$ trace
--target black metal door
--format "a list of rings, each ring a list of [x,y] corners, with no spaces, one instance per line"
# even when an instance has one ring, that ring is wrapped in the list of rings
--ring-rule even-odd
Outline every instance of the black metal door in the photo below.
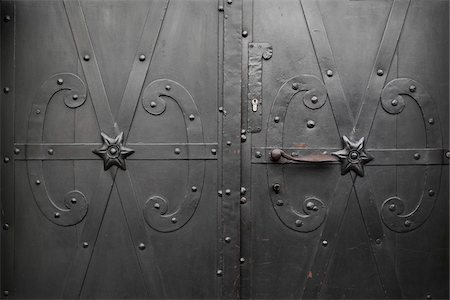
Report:
[[[2,155],[1,176],[1,289],[3,298],[434,298],[448,298],[448,0],[394,0],[360,1],[326,0],[71,0],[55,1],[3,0],[1,4],[1,151]]]
[[[448,298],[448,1],[391,0],[381,1],[294,0],[270,1],[244,1],[244,70],[247,75],[244,93],[247,99],[248,131],[252,132],[243,151],[248,171],[243,173],[243,181],[248,188],[246,203],[242,205],[242,254],[248,263],[242,268],[242,296],[256,298]]]

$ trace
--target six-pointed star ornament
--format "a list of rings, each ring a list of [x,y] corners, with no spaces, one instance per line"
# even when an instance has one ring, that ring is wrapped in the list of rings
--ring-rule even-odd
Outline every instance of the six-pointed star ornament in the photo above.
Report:
[[[93,154],[94,153],[101,157],[104,161],[104,171],[108,170],[111,166],[115,165],[124,170],[126,169],[125,158],[134,153],[134,150],[123,146],[123,131],[115,138],[111,138],[105,134],[101,132],[102,141],[103,139],[103,145],[98,149],[93,150]]]
[[[358,175],[362,177],[364,176],[364,170],[363,165],[367,163],[373,159],[371,155],[365,152],[364,145],[364,136],[357,142],[353,142],[349,140],[346,136],[343,136],[344,149],[331,153],[338,157],[341,163],[341,174],[343,175],[347,173],[352,170]]]

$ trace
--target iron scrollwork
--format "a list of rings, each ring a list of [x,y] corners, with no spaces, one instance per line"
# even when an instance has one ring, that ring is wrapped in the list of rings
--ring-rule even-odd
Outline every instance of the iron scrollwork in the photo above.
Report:
[[[33,102],[31,111],[28,122],[27,144],[38,144],[43,143],[44,124],[48,106],[51,100],[57,93],[64,92],[64,102],[68,108],[74,109],[84,104],[87,90],[85,84],[77,75],[70,73],[62,73],[54,75],[45,81],[41,87],[35,101]],[[62,226],[71,226],[81,222],[86,215],[88,210],[88,202],[84,194],[80,191],[76,190],[70,191],[65,195],[64,200],[65,207],[60,207],[51,199],[46,186],[43,169],[43,164],[42,160],[27,160],[28,176],[33,196],[40,210],[48,220],[55,224]],[[27,156],[28,148],[24,149]]]

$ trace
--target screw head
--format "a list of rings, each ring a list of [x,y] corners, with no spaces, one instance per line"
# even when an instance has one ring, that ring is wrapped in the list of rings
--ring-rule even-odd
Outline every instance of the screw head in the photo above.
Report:
[[[397,99],[393,99],[391,102],[392,107],[393,106],[397,106],[398,104],[398,100]]]
[[[181,151],[179,148],[175,148],[174,151],[175,154],[178,155],[182,152]]]
[[[83,58],[85,61],[89,61],[90,59],[90,55],[86,54],[86,56],[85,54]]]
[[[298,82],[294,82],[292,85],[292,89],[297,90],[298,90],[300,86]]]
[[[167,91],[171,90],[171,86],[170,85],[166,85],[165,88]]]
[[[428,121],[429,124],[434,124],[435,122],[434,118],[429,118]]]
[[[11,16],[7,15],[4,17],[4,21],[7,22],[9,22],[11,20]]]
[[[415,92],[416,90],[416,86],[415,85],[411,85],[409,88],[410,92]]]
[[[328,244],[327,240],[323,240],[322,242],[322,246],[326,247]]]
[[[8,157],[4,157],[3,161],[6,163],[8,163],[10,160],[10,158]]]
[[[244,37],[247,37],[248,35],[248,33],[245,29],[242,33],[243,38]]]
[[[276,201],[276,205],[279,206],[283,206],[284,205],[284,201],[280,199]]]
[[[144,243],[140,243],[138,247],[139,247],[140,250],[144,250],[146,247]]]
[[[433,196],[435,195],[435,191],[431,189],[428,191],[428,195],[432,197]]]
[[[415,160],[419,160],[421,156],[420,153],[415,153],[413,157],[414,157]]]
[[[178,220],[177,219],[177,218],[173,217],[171,220],[171,222],[175,224],[175,222],[176,224]]]
[[[4,87],[4,89],[3,90],[5,94],[8,94],[10,92],[10,88],[8,87]]]
[[[257,158],[261,158],[262,157],[262,153],[260,151],[256,151],[255,156]]]
[[[6,223],[3,225],[3,229],[6,230],[10,229],[9,228],[9,224],[7,223]]]
[[[315,122],[312,120],[308,120],[307,123],[307,127],[310,128],[310,129],[315,127]]]
[[[49,155],[53,155],[54,153],[54,151],[51,147],[49,150],[48,148],[48,153]]]
[[[295,222],[295,226],[297,227],[301,227],[303,224],[304,223],[300,220],[296,220]]]
[[[395,211],[396,209],[396,205],[395,204],[391,204],[390,206],[389,204],[389,210],[391,211]]]
[[[411,221],[407,220],[404,222],[405,227],[410,227],[411,223]]]
[[[146,57],[144,54],[142,54],[139,56],[139,60],[141,61],[145,61]]]
[[[87,243],[89,242],[83,242],[82,246],[83,248],[87,248],[89,244]]]
[[[197,191],[197,187],[196,186],[192,186],[191,189],[194,193],[195,192]]]
[[[274,119],[275,124],[276,123],[279,123],[280,119],[277,115]]]
[[[231,194],[231,190],[230,189],[226,189],[225,192],[226,195],[230,195]]]
[[[384,75],[384,71],[382,69],[378,69],[377,71],[377,75],[379,76],[383,76]]]
[[[311,102],[314,104],[318,103],[318,97],[316,96],[312,96],[311,98]]]
[[[240,202],[241,204],[245,204],[247,201],[246,197],[241,197]]]
[[[64,81],[62,78],[58,78],[57,80],[57,84],[60,85],[61,85],[65,82]]]
[[[231,241],[231,237],[225,237],[224,240],[226,243],[230,243]]]
[[[327,69],[326,74],[328,77],[332,77],[333,75],[333,71],[332,70],[328,70]]]

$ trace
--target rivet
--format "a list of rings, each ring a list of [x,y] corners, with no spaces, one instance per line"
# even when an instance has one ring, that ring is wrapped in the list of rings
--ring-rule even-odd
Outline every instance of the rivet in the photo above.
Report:
[[[189,114],[189,120],[192,121],[196,118],[195,117],[192,113],[190,116]]]
[[[298,153],[297,152],[293,152],[292,151],[291,156],[297,157],[298,155]]]
[[[139,56],[139,60],[141,61],[145,61],[146,57],[144,54],[142,54]]]
[[[166,85],[165,88],[168,92],[171,88],[171,86],[170,85]]]
[[[434,124],[435,122],[436,121],[432,118],[429,118],[428,121],[429,124]]]
[[[411,225],[411,221],[407,220],[404,222],[404,224],[407,228],[408,227]]]
[[[278,116],[274,118],[274,122],[277,123],[279,123],[280,119]]]
[[[9,224],[7,223],[6,223],[3,225],[3,229],[6,230],[10,229],[9,228]]]
[[[218,111],[222,113],[224,110],[222,106],[221,105],[218,109]]]
[[[248,35],[248,33],[245,29],[242,33],[243,38],[244,37],[247,37]]]
[[[3,292],[4,296],[8,296],[9,295],[9,291],[6,290]]]
[[[219,11],[223,11],[224,9],[223,5],[220,5],[218,8]]]
[[[178,220],[177,219],[177,218],[173,217],[171,220],[171,222],[175,224],[175,222],[176,224]]]
[[[307,123],[307,127],[310,128],[314,128],[315,126],[315,122],[312,120],[308,120]]]
[[[318,206],[313,206],[313,211],[318,211],[319,207],[318,209]]]
[[[333,71],[332,70],[328,70],[327,69],[326,74],[328,77],[332,77],[333,75]]]
[[[84,247],[82,248],[87,248],[89,244],[87,243],[89,242],[83,242],[82,246]]]
[[[160,204],[159,203],[155,203],[154,206],[155,209],[159,209],[160,208]]]
[[[446,158],[450,159],[450,152],[448,152],[450,151],[446,152]]]
[[[223,191],[222,190],[218,190],[218,196],[221,197],[223,196]]]
[[[42,113],[41,112],[41,110],[40,109],[36,109],[35,113],[38,114]]]
[[[241,142],[245,142],[247,138],[246,135],[242,134],[241,137]]]
[[[297,90],[298,90],[300,86],[299,83],[295,82],[292,84],[292,89]]]
[[[276,201],[276,205],[279,206],[283,206],[284,205],[284,201],[280,199]]]
[[[246,129],[242,129],[241,132],[241,134],[246,134],[247,130],[246,132]]]
[[[325,240],[322,241],[322,246],[326,247],[328,244],[329,243]]]
[[[145,244],[144,243],[140,243],[138,247],[139,247],[140,250],[144,250],[145,248]]]
[[[381,244],[381,239],[376,239],[375,243],[376,241],[376,244]]]
[[[219,271],[218,269],[216,273],[217,275],[218,276],[222,276],[223,275],[223,271],[219,269]]]
[[[16,155],[20,153],[20,149],[19,148],[15,148],[14,150],[14,154],[16,154]]]
[[[426,299],[432,299],[432,295],[431,294],[427,294],[426,297]]]
[[[54,151],[51,147],[49,150],[48,148],[48,153],[49,155],[53,155],[54,153]]]
[[[182,152],[181,151],[179,148],[175,148],[174,151],[175,154],[178,155]]]
[[[8,94],[10,92],[10,88],[9,87],[5,87],[3,90],[5,94]]]
[[[421,156],[419,153],[415,153],[413,157],[414,157],[415,160],[419,160]]]
[[[231,190],[230,189],[226,189],[225,192],[226,195],[230,195],[231,194]]]
[[[214,148],[212,148],[211,151],[212,154],[215,155],[217,154],[217,150]]]
[[[157,102],[152,101],[150,103],[150,107],[154,108],[154,106],[155,108],[157,104],[155,103]]]
[[[247,190],[246,189],[245,187],[241,187],[240,189],[240,193],[241,195],[245,195]]]
[[[224,240],[226,243],[230,243],[231,241],[231,237],[225,237]]]
[[[57,83],[58,85],[62,85],[64,82],[65,81],[61,78],[59,78],[58,80],[57,78]]]
[[[229,4],[232,4],[232,0],[227,0],[228,5]]]
[[[314,206],[314,203],[310,201],[308,201],[306,205],[306,208],[309,210],[313,210]]]
[[[73,100],[77,100],[79,96],[76,94],[75,93],[72,97]]]
[[[10,161],[9,157],[4,157],[4,160],[2,160],[6,163],[8,163]]]
[[[12,18],[8,15],[7,14],[4,18],[5,23],[6,22],[9,22],[11,19]]]
[[[281,188],[280,184],[278,183],[276,183],[272,185],[272,188],[275,192],[276,193],[278,194]]]
[[[262,153],[260,151],[256,151],[255,156],[257,158],[261,158],[262,157]]]
[[[245,258],[241,257],[239,260],[241,264],[244,263],[245,263]]]
[[[383,76],[384,75],[384,71],[382,69],[378,69],[377,71],[377,75],[379,76]]]
[[[392,107],[393,106],[397,106],[398,104],[398,100],[397,99],[393,99],[391,102]]]
[[[231,141],[227,141],[226,144],[229,146],[231,146],[232,142],[231,144]]]
[[[245,204],[247,201],[246,197],[241,197],[240,202],[241,204]]]
[[[391,204],[390,206],[389,204],[389,210],[391,211],[395,211],[396,209],[396,205],[395,204]]]
[[[118,150],[116,148],[112,148],[108,151],[112,154],[116,154]]]
[[[428,195],[432,197],[433,196],[435,195],[435,191],[431,189],[428,191]]]
[[[57,211],[54,215],[55,218],[59,218],[60,217],[60,213],[58,212]]]
[[[303,224],[304,223],[300,220],[296,220],[295,222],[295,226],[297,227],[301,227]]]
[[[318,101],[318,97],[316,96],[312,96],[311,98],[311,102],[314,104],[316,104]]]
[[[415,85],[411,85],[409,88],[410,92],[415,92],[416,90],[416,86]]]
[[[38,178],[35,182],[36,185],[40,185],[41,183],[41,182]]]
[[[77,203],[77,199],[76,198],[72,198],[71,201],[72,204],[76,204]]]
[[[359,156],[358,153],[354,152],[351,152],[350,154],[350,158],[354,160],[356,160],[358,157]]]
[[[85,54],[83,58],[85,61],[89,61],[90,60],[90,56],[87,54],[86,55]]]
[[[192,186],[191,189],[194,193],[195,192],[197,191],[197,187],[196,186]]]

